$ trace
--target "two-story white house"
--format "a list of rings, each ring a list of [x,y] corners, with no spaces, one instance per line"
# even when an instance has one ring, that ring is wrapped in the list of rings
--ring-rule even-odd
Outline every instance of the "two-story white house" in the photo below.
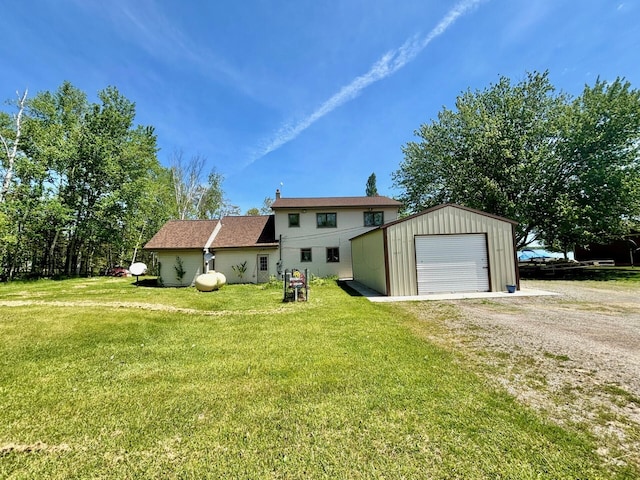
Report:
[[[276,199],[272,205],[273,215],[228,217],[217,220],[175,220],[167,222],[143,248],[156,253],[162,284],[169,286],[191,286],[199,274],[214,270],[224,273],[229,283],[263,283],[287,269],[307,270],[314,276],[352,278],[351,251],[349,239],[397,219],[401,203],[385,196],[365,197],[285,198],[276,190]]]
[[[230,216],[217,220],[174,220],[167,222],[145,246],[146,250],[155,252],[162,284],[169,286],[191,286],[199,274],[214,270],[224,273],[229,283],[264,283],[273,278],[281,279],[285,269],[308,270],[312,276],[325,277],[351,278],[385,295],[418,295],[442,292],[512,291],[520,285],[515,246],[515,221],[456,205],[440,205],[401,219],[397,218],[401,203],[384,196],[365,197],[283,198],[278,190],[272,206],[273,214],[262,216]]]
[[[349,239],[389,222],[397,220],[401,203],[385,196],[306,198],[284,198],[276,190],[276,198],[272,206],[275,217],[275,233],[279,248],[279,259],[284,268],[308,269],[311,274],[321,277],[334,276],[341,278],[349,278],[353,277],[351,258],[351,249]]]

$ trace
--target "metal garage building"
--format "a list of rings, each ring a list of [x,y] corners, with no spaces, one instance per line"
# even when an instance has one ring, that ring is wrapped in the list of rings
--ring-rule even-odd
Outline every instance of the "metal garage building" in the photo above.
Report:
[[[393,296],[406,296],[448,292],[505,291],[508,285],[519,286],[514,233],[516,222],[479,211],[447,203],[397,221],[389,223],[351,239],[353,274],[355,280],[383,294]]]

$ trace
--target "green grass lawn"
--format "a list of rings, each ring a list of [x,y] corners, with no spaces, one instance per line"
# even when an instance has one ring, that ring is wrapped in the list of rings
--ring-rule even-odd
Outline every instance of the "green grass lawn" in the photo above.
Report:
[[[0,478],[377,478],[496,479],[635,478],[636,471],[603,466],[592,439],[551,424],[492,387],[454,351],[428,343],[419,333],[426,325],[390,305],[369,303],[365,298],[350,296],[328,280],[313,286],[308,303],[282,303],[278,286],[229,285],[217,292],[199,293],[192,288],[170,289],[135,287],[130,279],[97,279],[0,284]]]

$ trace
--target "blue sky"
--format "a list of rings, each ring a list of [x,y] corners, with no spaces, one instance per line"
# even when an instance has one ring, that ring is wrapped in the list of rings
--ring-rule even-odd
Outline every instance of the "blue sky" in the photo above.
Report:
[[[364,195],[367,177],[375,171],[380,194],[395,196],[391,176],[403,159],[402,146],[415,139],[414,132],[421,124],[431,122],[443,107],[453,108],[456,97],[466,89],[483,89],[503,75],[519,82],[527,71],[549,70],[551,82],[559,89],[576,96],[588,84],[621,76],[640,88],[640,2],[636,0],[459,0],[246,0],[242,2],[168,0],[2,0],[0,99],[14,99],[16,90],[29,89],[29,95],[58,88],[66,79],[95,101],[97,92],[111,84],[137,105],[136,123],[156,127],[160,162],[168,166],[172,151],[181,150],[186,158],[201,154],[225,179],[223,187],[228,200],[243,210],[259,206],[280,187],[285,197]]]

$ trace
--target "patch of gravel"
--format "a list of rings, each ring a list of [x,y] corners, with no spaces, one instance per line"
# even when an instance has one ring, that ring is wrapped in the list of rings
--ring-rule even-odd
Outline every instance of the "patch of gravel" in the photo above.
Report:
[[[446,327],[460,351],[478,363],[489,376],[522,402],[542,413],[553,421],[572,427],[588,429],[599,441],[599,452],[606,461],[618,465],[630,463],[640,466],[640,287],[615,282],[545,281],[522,280],[522,289],[550,290],[561,295],[550,297],[520,297],[479,300],[454,301],[462,315],[446,321]]]

